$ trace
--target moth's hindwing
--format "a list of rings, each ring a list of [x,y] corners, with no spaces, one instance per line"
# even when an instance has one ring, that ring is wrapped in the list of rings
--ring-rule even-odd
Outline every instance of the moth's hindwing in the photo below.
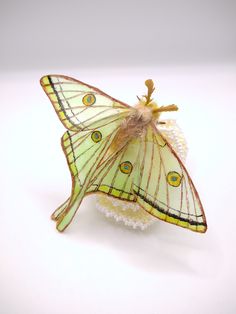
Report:
[[[133,185],[133,190],[137,198],[137,202],[147,211],[154,216],[162,220],[199,232],[205,232],[207,228],[206,220],[200,199],[191,179],[182,163],[173,150],[157,130],[150,125],[147,130],[146,137],[141,142],[142,147],[139,162],[138,174]]]

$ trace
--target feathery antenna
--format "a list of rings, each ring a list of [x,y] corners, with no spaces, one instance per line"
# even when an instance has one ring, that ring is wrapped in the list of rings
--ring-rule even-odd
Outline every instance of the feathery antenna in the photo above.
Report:
[[[146,99],[145,105],[148,105],[153,99],[151,97],[155,89],[153,81],[150,79],[149,79],[145,81],[145,84],[148,90],[148,91],[147,95],[142,96]]]

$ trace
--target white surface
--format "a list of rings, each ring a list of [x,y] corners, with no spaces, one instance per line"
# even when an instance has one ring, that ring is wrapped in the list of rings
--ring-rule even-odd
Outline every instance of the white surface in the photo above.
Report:
[[[102,313],[152,314],[197,313],[232,314],[236,312],[235,290],[236,286],[235,271],[236,210],[235,203],[235,141],[236,127],[235,64],[227,66],[170,67],[111,69],[62,72],[96,86],[115,97],[133,105],[136,96],[144,93],[144,83],[145,78],[153,78],[157,86],[156,98],[160,104],[177,103],[180,108],[179,112],[168,114],[172,118],[176,117],[188,140],[189,152],[187,165],[200,194],[204,205],[209,227],[207,234],[199,234],[158,221],[146,231],[131,230],[106,219],[103,215],[96,211],[92,198],[85,199],[71,226],[62,234],[58,233],[49,217],[52,212],[70,193],[70,175],[60,144],[60,137],[64,131],[50,103],[39,84],[39,78],[48,72],[2,73],[0,77],[1,95],[1,148],[0,163],[1,179],[0,278],[0,314],[49,314],[79,313],[83,314]]]

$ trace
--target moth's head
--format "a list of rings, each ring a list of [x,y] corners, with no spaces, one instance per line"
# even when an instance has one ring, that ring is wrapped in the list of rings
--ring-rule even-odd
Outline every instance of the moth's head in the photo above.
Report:
[[[149,79],[145,81],[145,84],[148,90],[147,95],[143,95],[140,99],[138,96],[139,103],[138,106],[144,107],[150,109],[154,121],[158,121],[160,116],[161,112],[172,111],[177,111],[178,109],[178,107],[176,105],[172,104],[173,105],[163,106],[159,107],[156,102],[153,101],[153,97],[152,99],[151,97],[155,89],[153,81],[150,79]]]

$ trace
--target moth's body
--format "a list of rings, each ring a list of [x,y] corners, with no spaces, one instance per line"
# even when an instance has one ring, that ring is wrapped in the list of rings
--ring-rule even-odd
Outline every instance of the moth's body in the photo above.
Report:
[[[128,115],[121,124],[120,128],[117,133],[111,145],[111,151],[114,152],[115,150],[119,150],[121,147],[125,145],[133,139],[143,137],[149,124],[153,122],[155,123],[156,118],[153,112],[152,108],[145,106],[141,100],[137,105],[135,105]]]
[[[161,112],[178,110],[177,106],[173,105],[159,107],[151,98],[154,88],[152,80],[145,81],[148,90],[147,94],[140,98],[138,104],[132,107],[113,98],[94,87],[66,76],[50,75],[42,78],[41,83],[52,103],[61,121],[67,129],[61,142],[70,169],[72,180],[72,194],[52,215],[52,219],[56,221],[58,230],[63,231],[71,222],[83,199],[87,194],[100,192],[127,202],[135,202],[148,213],[160,219],[197,232],[205,232],[207,227],[203,208],[197,192],[183,164],[172,148],[155,126],[161,123],[159,119]]]

